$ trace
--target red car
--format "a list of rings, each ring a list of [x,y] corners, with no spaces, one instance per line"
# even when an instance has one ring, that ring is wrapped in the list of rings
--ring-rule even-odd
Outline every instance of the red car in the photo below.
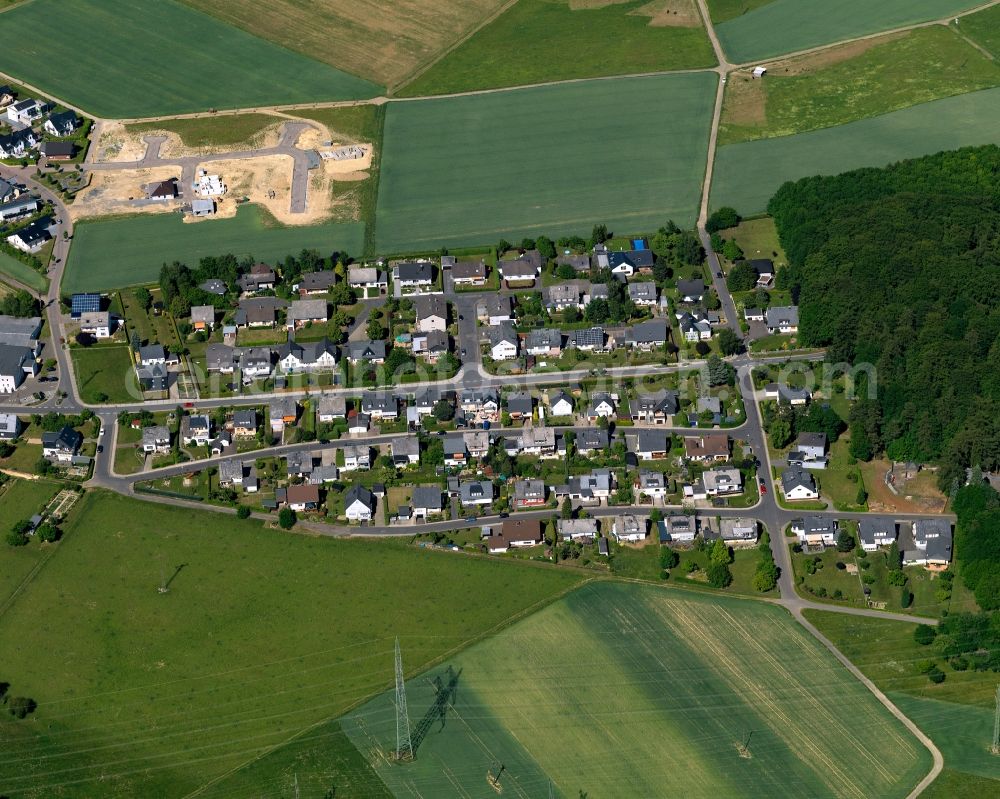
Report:
[[[762,480],[759,485],[760,489],[760,492],[761,496],[765,495],[767,494],[767,490],[766,485]]]

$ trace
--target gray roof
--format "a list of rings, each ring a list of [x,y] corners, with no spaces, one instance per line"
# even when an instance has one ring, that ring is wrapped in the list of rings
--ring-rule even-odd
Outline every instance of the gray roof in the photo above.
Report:
[[[668,435],[665,431],[659,430],[639,429],[637,439],[636,452],[653,452],[666,451],[668,448]]]
[[[0,315],[0,343],[15,346],[32,347],[37,339],[41,326],[41,317],[17,317],[5,315]]]
[[[355,485],[348,489],[344,496],[344,506],[345,510],[349,508],[358,500],[367,507],[370,511],[374,511],[374,498],[372,492],[363,486]]]
[[[657,291],[656,284],[651,282],[639,282],[637,283],[629,283],[627,287],[628,297],[634,301],[643,299],[655,301],[657,297]]]
[[[164,347],[160,344],[150,344],[140,348],[139,354],[141,363],[153,360],[163,360],[167,357]]]
[[[580,430],[576,435],[575,440],[575,444],[578,450],[583,449],[587,450],[596,449],[607,449],[609,445],[609,432],[605,429],[597,428]]]
[[[798,310],[797,306],[775,306],[767,309],[765,315],[766,324],[770,327],[789,326],[793,326],[797,327],[799,322]]]
[[[415,282],[431,282],[433,279],[433,264],[426,262],[404,262],[399,264],[395,267],[396,275],[400,281]]]
[[[383,360],[386,356],[386,343],[383,341],[363,340],[365,341],[352,341],[348,343],[348,347],[349,357],[353,360],[369,360],[378,359]]]
[[[783,490],[787,492],[799,486],[803,486],[815,491],[815,483],[811,474],[807,471],[803,469],[795,467],[791,467],[784,470],[781,474],[781,479]]]
[[[589,347],[603,348],[605,341],[605,333],[602,327],[596,326],[589,328],[581,329],[570,331],[568,337],[568,345],[582,348]]]
[[[206,365],[209,370],[213,370],[228,369],[234,366],[235,353],[234,348],[224,344],[212,343],[207,346],[206,351]]]
[[[677,286],[680,297],[693,296],[703,296],[705,292],[705,282],[701,279],[695,279],[693,280],[678,280]]]
[[[812,447],[825,449],[827,440],[826,434],[821,432],[803,432],[798,435],[796,443],[800,447]]]
[[[664,343],[667,339],[668,334],[667,327],[667,322],[664,320],[650,320],[634,325],[626,331],[626,341],[641,344],[657,344]]]
[[[447,321],[447,302],[441,295],[422,295],[415,298],[413,301],[417,321],[433,316],[438,316]]]
[[[247,409],[245,410],[238,410],[234,411],[233,420],[234,427],[243,428],[251,428],[256,427],[257,422],[256,411],[253,409]]]
[[[336,282],[336,273],[332,271],[320,271],[318,272],[307,272],[302,274],[298,284],[300,289],[308,291],[326,290],[334,286]]]
[[[560,348],[562,344],[562,333],[557,329],[541,328],[531,330],[527,335],[526,346],[529,348],[541,347],[546,348]]]
[[[296,321],[327,320],[327,303],[325,299],[305,299],[293,301],[287,313],[287,319],[290,324]]]
[[[858,521],[858,534],[861,541],[873,546],[876,542],[876,538],[883,538],[887,536],[895,539],[897,535],[895,521],[892,517],[878,516],[866,514]]]
[[[493,483],[484,479],[483,481],[463,481],[459,483],[459,489],[460,501],[465,504],[486,498],[492,500],[493,496]]]
[[[439,510],[443,507],[442,500],[443,493],[440,487],[417,486],[413,489],[411,501],[412,508],[426,508],[432,510]]]
[[[506,395],[506,401],[508,412],[513,413],[519,413],[523,415],[531,415],[533,408],[533,399],[529,393],[525,392],[514,392]]]

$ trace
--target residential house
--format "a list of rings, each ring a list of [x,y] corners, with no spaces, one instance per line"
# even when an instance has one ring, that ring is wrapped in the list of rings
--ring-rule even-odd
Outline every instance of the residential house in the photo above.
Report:
[[[833,546],[836,541],[838,529],[837,521],[834,517],[813,515],[794,520],[791,525],[791,532],[798,537],[799,542],[811,546]]]
[[[684,437],[685,457],[691,461],[698,462],[725,461],[730,457],[729,438],[726,433],[706,433],[698,436]]]
[[[503,322],[499,326],[489,328],[487,332],[491,358],[496,361],[515,359],[519,352],[519,337],[511,322]]]
[[[668,339],[668,330],[667,321],[660,319],[654,319],[636,324],[627,329],[625,333],[625,341],[627,346],[648,352],[665,345]]]
[[[211,421],[208,415],[202,414],[181,417],[180,432],[181,440],[184,446],[207,446],[212,439],[211,432]]]
[[[260,327],[273,327],[277,320],[277,311],[285,309],[289,303],[277,297],[260,297],[240,300],[235,320],[237,326]]]
[[[587,456],[597,453],[604,453],[608,451],[609,447],[609,432],[605,429],[597,428],[579,430],[576,434],[574,442],[577,453],[583,456]]]
[[[778,333],[789,334],[797,332],[799,322],[797,306],[776,306],[768,308],[765,314],[765,323],[769,333],[774,334]]]
[[[604,393],[596,393],[592,395],[585,411],[585,415],[589,421],[593,422],[601,418],[609,419],[613,419],[617,417],[617,412],[614,398],[610,394]]]
[[[588,474],[570,477],[565,486],[557,486],[553,488],[557,499],[568,496],[572,501],[588,505],[600,504],[602,500],[606,501],[610,497],[615,486],[615,478],[613,472],[609,469],[603,468],[601,469],[594,469]]]
[[[757,277],[757,285],[760,287],[769,287],[773,282],[775,275],[775,268],[772,259],[751,259],[744,262],[749,268],[753,270]]]
[[[140,347],[138,355],[138,362],[140,366],[165,365],[167,361],[167,354],[165,348],[159,344],[151,344]]]
[[[32,149],[38,145],[39,141],[35,133],[29,128],[13,131],[12,133],[0,136],[0,157],[9,158],[19,158],[24,156]]]
[[[742,473],[737,469],[729,468],[707,470],[700,476],[707,496],[711,497],[737,494],[742,493],[743,489]]]
[[[331,290],[336,285],[337,277],[334,271],[327,270],[315,272],[317,271],[303,273],[300,278],[297,285],[300,296],[324,294]]]
[[[369,414],[363,413],[356,410],[351,410],[348,414],[347,418],[348,422],[348,433],[352,435],[358,435],[367,433],[371,424],[371,418]]]
[[[286,490],[286,501],[288,505],[295,512],[314,511],[318,510],[320,506],[320,495],[318,486],[310,484],[289,485]]]
[[[635,305],[643,307],[654,307],[657,303],[658,297],[656,284],[652,282],[639,282],[635,283],[629,283],[627,287],[627,293],[629,298]]]
[[[278,349],[278,363],[280,370],[287,374],[293,374],[303,372],[310,372],[331,371],[337,367],[336,347],[325,337],[318,341],[299,343],[290,338],[287,342]]]
[[[72,136],[81,123],[75,112],[68,110],[62,112],[52,113],[43,125],[43,130],[51,136],[60,137]]]
[[[0,222],[9,222],[34,213],[38,211],[41,205],[39,200],[29,195],[22,195],[0,205]]]
[[[383,292],[387,290],[388,282],[386,274],[373,267],[350,266],[348,272],[348,285],[353,288],[369,291]]]
[[[555,258],[555,265],[560,266],[567,265],[572,267],[578,273],[590,272],[591,268],[591,260],[589,255],[585,254],[580,255],[569,253],[564,253]]]
[[[42,317],[18,317],[7,315],[0,315],[0,343],[10,346],[18,346],[30,349],[33,355],[37,354],[40,348],[39,340],[42,324]]]
[[[178,194],[178,179],[173,177],[165,180],[152,182],[145,185],[144,192],[146,199],[161,201],[168,201],[177,198]],[[224,294],[225,290],[221,293]]]
[[[559,357],[562,350],[562,334],[558,329],[542,328],[530,330],[526,338],[526,349],[528,354],[538,357]]]
[[[221,462],[219,465],[218,478],[219,485],[225,487],[243,487],[244,478],[248,472],[247,467],[241,459],[230,459]]]
[[[705,315],[697,311],[693,313],[686,311],[682,311],[676,315],[678,320],[678,326],[681,334],[685,341],[690,342],[702,341],[711,339],[713,332],[712,324]]]
[[[557,520],[557,531],[558,535],[562,540],[575,541],[592,541],[598,537],[599,528],[597,520],[592,518],[583,518],[579,519],[561,519]]]
[[[34,253],[40,250],[51,238],[49,230],[52,220],[46,217],[32,222],[19,230],[7,236],[6,241],[15,248],[28,253]]]
[[[233,432],[235,437],[244,439],[253,438],[257,435],[258,430],[257,419],[257,414],[254,408],[239,410],[234,411],[232,420]]]
[[[78,319],[85,313],[96,312],[101,310],[102,300],[101,295],[96,293],[74,293],[71,298],[71,318]]]
[[[613,274],[628,277],[639,271],[651,272],[656,258],[651,250],[629,250],[627,251],[615,251],[607,253],[608,267]]]
[[[818,499],[819,495],[813,476],[807,471],[799,467],[790,467],[782,471],[780,480],[783,493],[786,499],[791,501],[798,500],[813,500]]]
[[[453,264],[451,268],[452,281],[455,286],[485,286],[487,275],[487,267],[484,260],[476,261],[460,261]]]
[[[744,317],[747,322],[758,321],[763,322],[765,318],[765,309],[763,308],[751,306],[744,307]]]
[[[208,444],[209,451],[212,456],[217,456],[222,454],[228,448],[232,446],[233,442],[232,432],[226,430],[221,430]]]
[[[538,507],[544,505],[546,500],[546,488],[544,482],[538,479],[521,478],[514,481],[514,507],[521,508]]]
[[[485,431],[474,431],[465,431],[462,435],[465,445],[466,450],[470,458],[483,459],[487,457],[491,443],[489,433]]]
[[[317,403],[317,418],[320,423],[331,423],[339,419],[346,419],[347,412],[346,405],[346,399],[341,395],[321,394]]]
[[[70,463],[77,454],[83,441],[82,435],[72,427],[65,425],[58,431],[46,431],[42,433],[42,457],[53,463]]]
[[[644,540],[647,534],[646,523],[646,519],[630,514],[615,517],[612,530],[612,534],[619,543],[626,542],[638,542]]]
[[[393,281],[401,289],[407,289],[411,291],[429,290],[434,282],[434,265],[428,261],[402,262],[393,267]]]
[[[524,253],[516,259],[499,261],[498,266],[501,278],[507,285],[516,284],[520,286],[529,286],[534,285],[541,267],[541,255],[536,249]]]
[[[7,203],[19,197],[22,193],[22,188],[17,182],[12,179],[6,179],[0,178],[0,203]]]
[[[748,517],[738,517],[730,518],[721,518],[720,525],[720,537],[726,545],[735,548],[741,548],[750,547],[756,544],[758,537],[758,524],[756,519]]]
[[[495,327],[504,322],[512,321],[514,317],[512,298],[508,295],[491,294],[480,299],[477,303],[477,319],[491,327]]]
[[[7,413],[0,413],[0,440],[9,441],[17,438],[21,430],[21,424],[20,420],[15,414]]]
[[[442,331],[430,331],[432,332],[414,334],[411,341],[412,350],[415,357],[419,357],[431,364],[435,364],[444,355],[451,350],[449,335]]]
[[[498,395],[495,389],[489,388],[470,388],[461,390],[460,399],[460,407],[467,414],[496,418],[500,408]]]
[[[286,316],[286,326],[290,329],[300,329],[310,324],[328,322],[328,307],[326,299],[301,299],[292,301]]]
[[[640,429],[635,436],[635,447],[634,451],[641,460],[657,460],[667,457],[670,446],[670,437],[666,432],[649,429]]]
[[[387,351],[386,343],[380,340],[376,341],[371,340],[349,341],[347,353],[348,361],[353,365],[364,362],[376,364],[381,364],[385,362]]]
[[[396,467],[405,467],[411,465],[419,464],[420,458],[420,443],[418,437],[414,436],[401,436],[392,440],[391,445],[391,456]]]
[[[363,486],[354,485],[344,494],[344,501],[345,515],[349,521],[367,522],[372,520],[375,509],[375,498],[371,491]]]
[[[676,392],[665,389],[660,389],[654,392],[641,394],[629,401],[629,414],[633,422],[639,424],[668,425],[672,416],[678,412],[679,408],[678,396]]]
[[[29,125],[42,117],[47,109],[47,104],[40,100],[32,98],[27,98],[10,104],[7,108],[7,117],[10,122],[19,123],[23,125]]]
[[[866,514],[858,521],[858,536],[862,549],[867,552],[873,552],[884,546],[890,546],[897,538],[897,530],[895,521],[890,517],[877,516]]]
[[[564,391],[560,390],[549,396],[549,414],[554,417],[571,417],[574,413],[574,403],[572,397]]]
[[[343,447],[344,459],[344,464],[342,468],[344,471],[367,470],[371,468],[371,461],[370,448],[368,444],[348,444]]]
[[[952,557],[953,536],[950,521],[941,517],[919,519],[913,522],[910,536],[913,546],[903,545],[902,560],[903,565],[920,565],[931,571],[942,571],[948,568]]]
[[[771,383],[765,387],[764,393],[765,399],[772,399],[776,401],[780,404],[785,404],[793,406],[805,406],[811,398],[811,394],[807,389],[801,388],[794,388],[785,384]]]
[[[827,440],[825,432],[801,432],[797,438],[794,446],[787,456],[788,465],[795,465],[811,469],[825,469],[828,461],[826,453]]]
[[[465,467],[469,462],[468,453],[463,435],[457,434],[446,436],[443,441],[444,457],[444,464],[448,467]]]
[[[77,147],[73,141],[58,141],[46,140],[39,144],[39,154],[49,161],[67,161],[72,159],[76,155]]]
[[[137,382],[140,388],[144,392],[166,392],[169,385],[169,374],[166,366],[162,364],[154,364],[147,366],[143,366],[137,364],[135,370]]]
[[[260,291],[274,289],[277,282],[277,276],[274,270],[269,266],[263,263],[259,263],[252,266],[248,272],[241,275],[237,282],[241,291],[247,293],[252,293]]]
[[[551,286],[546,291],[548,299],[545,306],[552,312],[561,312],[569,308],[583,309],[585,304],[582,298],[586,293],[585,284],[577,281],[570,281]]]
[[[534,403],[533,399],[530,393],[526,392],[511,392],[505,396],[507,411],[512,420],[526,419],[531,419],[533,411]]]
[[[587,352],[604,352],[607,348],[607,338],[604,329],[598,326],[589,328],[572,330],[568,333],[566,347],[573,348]]]
[[[200,305],[191,307],[191,324],[194,329],[200,331],[210,331],[214,328],[215,322],[215,307],[211,305]]]
[[[110,337],[115,327],[115,323],[109,311],[96,311],[81,314],[79,321],[81,332],[88,334],[97,339],[105,339]]]
[[[494,487],[492,482],[488,480],[459,481],[459,501],[462,507],[480,507],[492,504],[494,497]]]
[[[266,347],[252,347],[240,350],[238,362],[242,377],[244,381],[269,377],[272,370],[272,351]]]
[[[686,515],[676,514],[666,517],[658,523],[660,544],[692,543],[696,537],[698,528],[697,519],[694,515]]]
[[[421,332],[428,333],[434,331],[446,332],[448,321],[448,303],[442,296],[438,295],[418,296],[413,303],[415,312],[416,328]]]
[[[211,343],[206,347],[206,368],[208,372],[216,372],[224,374],[232,374],[235,370],[235,349],[227,344]]]
[[[321,485],[337,481],[339,477],[339,470],[336,463],[337,453],[336,449],[329,448],[321,450],[320,461],[318,465],[314,463],[312,472],[307,479],[309,483],[315,485]]]
[[[668,492],[668,480],[665,474],[659,471],[645,470],[640,470],[637,477],[634,481],[633,488],[636,496],[644,496],[654,500],[665,498]]]
[[[527,426],[522,429],[514,444],[516,451],[522,454],[535,455],[542,458],[557,457],[556,444],[556,434],[554,428]]]
[[[297,405],[295,399],[291,397],[277,397],[269,401],[268,409],[270,424],[272,433],[278,435],[282,434],[286,425],[294,425],[296,421],[298,413]]]
[[[489,538],[487,545],[489,552],[494,554],[505,552],[512,548],[522,548],[538,545],[542,540],[542,526],[540,521],[523,519],[508,519],[503,522],[499,534],[493,533]]]
[[[677,287],[679,298],[681,302],[694,303],[700,303],[704,298],[706,291],[705,282],[701,279],[694,279],[692,280],[678,280]]]
[[[425,519],[429,516],[442,514],[444,508],[443,493],[439,486],[415,486],[412,492],[411,505],[413,509],[413,516]]]
[[[399,402],[397,397],[390,392],[364,392],[361,399],[361,411],[377,421],[382,420],[394,420],[398,418],[399,412]]]

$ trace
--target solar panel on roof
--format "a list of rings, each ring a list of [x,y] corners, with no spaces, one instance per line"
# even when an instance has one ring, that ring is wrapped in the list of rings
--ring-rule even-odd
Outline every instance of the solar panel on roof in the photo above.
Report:
[[[71,299],[71,314],[73,318],[77,318],[84,313],[99,312],[101,309],[101,296],[98,294],[74,294]]]

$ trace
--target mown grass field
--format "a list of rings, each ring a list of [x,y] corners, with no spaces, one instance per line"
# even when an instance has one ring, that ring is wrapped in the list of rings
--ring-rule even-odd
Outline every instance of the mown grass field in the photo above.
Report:
[[[503,0],[409,0],[397,3],[359,4],[350,0],[184,0],[186,4],[290,49],[378,83],[391,86],[403,80],[419,66],[430,61],[505,5]]]
[[[621,233],[655,229],[670,217],[684,227],[696,219],[716,76],[709,73],[585,82],[483,95],[393,104],[387,110],[375,240],[380,253],[491,243],[503,236],[516,241],[526,235],[588,233],[598,221]],[[625,122],[636,117],[636,109],[642,109],[641,122]]]
[[[264,529],[261,523],[144,503],[98,492],[81,500],[82,509],[56,554],[0,619],[0,648],[4,653],[4,679],[40,704],[32,722],[0,721],[6,751],[0,762],[0,783],[6,793],[23,797],[181,796],[297,734],[340,713],[391,683],[393,638],[400,636],[411,672],[574,584],[581,578],[571,572],[414,549],[403,543],[322,539]],[[165,595],[157,587],[176,572]],[[291,785],[269,795],[293,795]]]
[[[1000,57],[1000,7],[994,6],[964,18],[957,24],[961,33],[969,37],[988,50],[996,57]]]
[[[43,480],[38,481],[11,479],[0,488],[0,518],[2,522],[0,533],[5,536],[12,525],[41,511],[59,490],[59,484]],[[11,595],[32,571],[47,556],[50,545],[43,545],[33,538],[27,545],[20,547],[11,547],[4,542],[0,548],[0,609],[4,606]]]
[[[834,4],[824,0],[776,0],[763,4],[750,3],[755,7],[714,27],[730,62],[746,63],[912,24],[941,18],[980,5],[974,0],[863,0],[842,0]]]
[[[878,166],[943,150],[1000,142],[1000,89],[989,89],[931,102],[841,126],[789,136],[727,145],[717,151],[711,198],[712,208],[730,204],[745,215],[764,211],[770,198],[783,182],[817,174],[836,174],[859,167]]]
[[[142,0],[34,0],[7,11],[0,22],[7,44],[0,52],[0,69],[103,118],[131,118],[226,108],[370,97],[379,93],[379,86],[278,46],[170,0],[149,3]]]
[[[665,5],[632,0],[574,8],[569,0],[520,0],[396,93],[402,96],[432,95],[562,80],[713,66],[717,61],[693,1],[677,0],[670,4],[678,13],[662,17],[673,24],[653,24],[653,16]]]
[[[48,279],[34,269],[6,253],[0,252],[0,274],[5,275],[28,287],[40,292],[47,291],[49,284]]]
[[[781,136],[838,125],[946,97],[1000,85],[1000,66],[958,35],[953,28],[935,26],[914,30],[904,35],[846,45],[819,53],[769,64],[765,79],[752,79],[749,69],[732,74],[727,83],[718,143],[722,144]]]
[[[128,344],[108,346],[94,346],[90,348],[75,347],[71,350],[74,372],[81,399],[86,403],[120,403],[141,401],[142,393],[136,380]]]
[[[202,256],[232,253],[238,256],[251,255],[262,260],[275,260],[309,247],[327,254],[338,249],[360,254],[364,238],[364,223],[328,223],[312,226],[281,226],[258,207],[250,205],[240,208],[236,216],[229,219],[214,219],[193,223],[184,223],[178,214],[138,215],[77,223],[74,232],[74,241],[66,267],[62,288],[63,292],[97,291],[156,282],[163,263],[179,261],[194,267]]]
[[[413,763],[398,766],[383,759],[395,745],[395,720],[390,691],[340,720],[344,729],[397,797],[490,796],[486,770],[505,764],[506,791],[518,796],[544,796],[550,779],[559,796],[728,796],[903,797],[929,768],[930,756],[877,700],[781,609],[759,603],[632,584],[600,583],[586,586],[494,637],[476,645],[408,684],[408,708],[414,730],[434,699],[433,678],[452,665],[458,674],[457,693],[443,725],[432,723]],[[753,729],[750,758],[741,757],[737,747]]]

